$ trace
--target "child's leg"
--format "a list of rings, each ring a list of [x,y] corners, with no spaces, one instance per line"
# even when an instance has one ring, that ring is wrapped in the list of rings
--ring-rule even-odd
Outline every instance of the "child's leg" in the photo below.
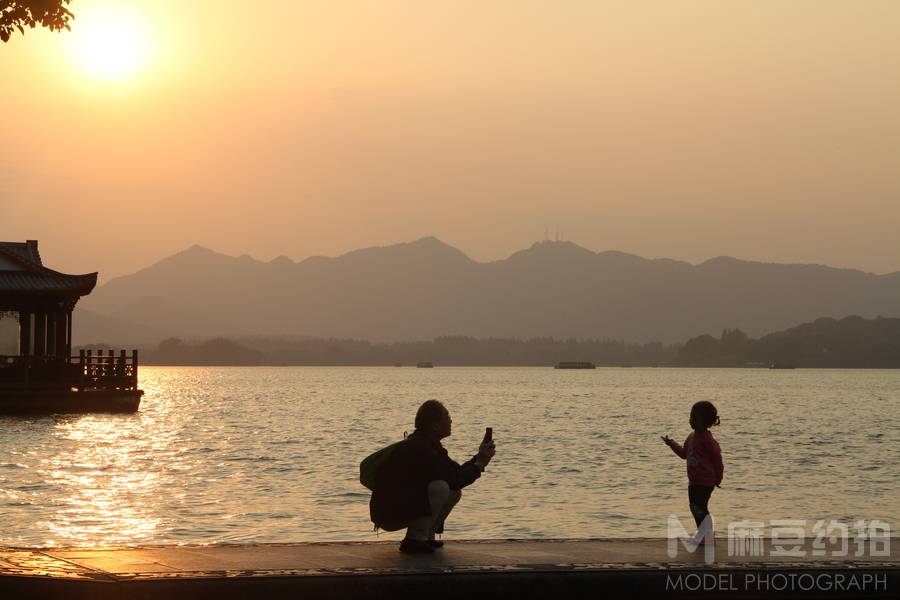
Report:
[[[712,486],[694,485],[693,484],[688,487],[690,509],[698,529],[709,514],[708,507],[708,502],[713,490]]]

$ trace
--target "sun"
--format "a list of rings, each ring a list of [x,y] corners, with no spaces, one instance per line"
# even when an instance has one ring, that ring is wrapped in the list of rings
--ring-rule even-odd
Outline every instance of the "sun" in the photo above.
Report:
[[[110,6],[90,12],[78,13],[72,24],[72,30],[68,40],[66,51],[79,70],[93,79],[111,81],[121,81],[131,79],[149,65],[154,49],[152,30],[146,18],[137,11],[123,7]]]

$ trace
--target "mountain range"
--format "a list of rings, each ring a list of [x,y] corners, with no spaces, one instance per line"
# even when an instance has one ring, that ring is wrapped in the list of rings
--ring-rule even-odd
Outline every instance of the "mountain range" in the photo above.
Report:
[[[140,344],[157,342],[165,337],[200,338],[234,335],[283,335],[367,339],[373,341],[424,340],[443,335],[528,338],[548,336],[673,343],[704,333],[718,334],[723,328],[739,328],[753,337],[825,316],[900,316],[900,272],[882,275],[818,265],[761,263],[720,256],[695,265],[671,259],[650,259],[615,251],[594,252],[570,242],[543,241],[495,262],[478,262],[432,236],[412,242],[357,250],[337,257],[316,256],[297,262],[282,256],[264,263],[249,256],[231,257],[196,245],[132,274],[111,280],[80,301],[74,321],[76,343]]]

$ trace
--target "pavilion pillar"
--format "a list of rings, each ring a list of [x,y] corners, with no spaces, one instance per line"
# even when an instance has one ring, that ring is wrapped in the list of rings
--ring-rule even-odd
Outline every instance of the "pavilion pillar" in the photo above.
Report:
[[[51,356],[55,355],[56,347],[56,337],[57,333],[56,312],[47,312],[46,317],[47,324],[46,327],[47,331],[46,338],[46,355]]]
[[[71,347],[72,345],[72,319],[73,311],[69,310],[66,314],[66,352],[65,350],[66,363],[70,360],[72,353]]]
[[[22,356],[27,356],[31,354],[31,313],[28,311],[19,311],[19,318],[20,332],[19,353]]]
[[[67,320],[67,313],[64,311],[57,311],[54,316],[56,324],[55,328],[56,332],[55,341],[55,354],[57,358],[63,360],[68,356],[66,352],[67,344],[68,325]]]
[[[46,313],[42,312],[33,313],[35,318],[34,337],[34,356],[42,356],[45,354],[46,346]]]

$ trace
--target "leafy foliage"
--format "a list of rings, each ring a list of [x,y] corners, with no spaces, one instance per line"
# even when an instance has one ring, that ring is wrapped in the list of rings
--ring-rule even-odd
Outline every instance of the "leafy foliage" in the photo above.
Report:
[[[26,27],[34,28],[39,25],[54,31],[65,29],[70,30],[69,22],[74,16],[66,7],[72,0],[0,0],[0,40],[7,42],[16,29],[24,35]]]
[[[170,337],[154,348],[142,348],[142,363],[147,364],[185,365],[412,365],[424,360],[443,366],[550,366],[562,361],[590,361],[600,366],[643,366],[656,365],[702,367],[761,367],[776,364],[810,368],[900,368],[900,318],[867,319],[852,316],[841,319],[825,318],[753,339],[739,329],[724,329],[719,338],[706,334],[692,338],[684,344],[631,343],[620,340],[535,338],[522,339],[445,336],[428,341],[373,343],[366,340],[285,336],[242,336],[235,340],[221,338],[192,342]],[[84,348],[107,349],[107,345],[92,345]]]
[[[757,339],[751,339],[739,329],[724,330],[720,339],[705,334],[688,340],[678,353],[675,363],[684,366],[760,366],[778,364],[812,368],[900,368],[900,318],[887,318],[865,319],[857,315],[841,319],[823,318],[783,331],[772,333]]]

